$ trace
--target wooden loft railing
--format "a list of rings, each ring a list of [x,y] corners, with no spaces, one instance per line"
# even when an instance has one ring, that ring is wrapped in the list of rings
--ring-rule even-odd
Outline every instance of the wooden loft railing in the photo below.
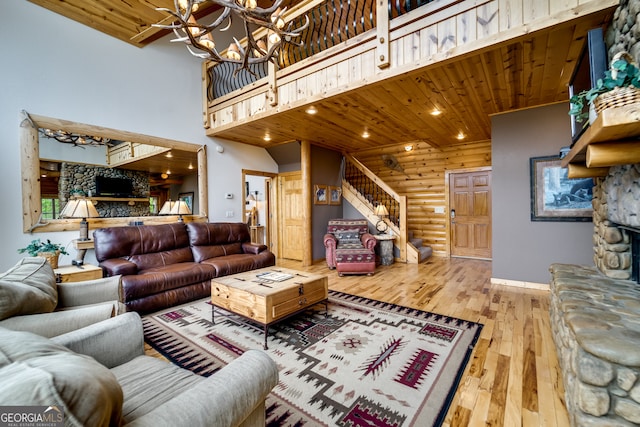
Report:
[[[353,90],[399,76],[421,67],[467,55],[567,21],[592,14],[614,6],[617,0],[575,0],[559,3],[554,0],[541,0],[547,13],[540,16],[539,8],[528,0],[501,2],[493,0],[440,0],[421,5],[409,12],[390,18],[388,13],[389,1],[395,6],[398,0],[375,2],[375,27],[331,47],[326,35],[329,25],[317,27],[317,34],[328,41],[326,49],[279,69],[273,64],[267,64],[266,76],[224,95],[217,94],[212,82],[211,63],[203,63],[203,122],[207,136],[218,136],[238,126],[259,120],[289,108],[298,108],[339,94],[346,90]],[[302,9],[291,10],[285,19],[294,19],[315,7],[325,4],[325,0],[309,0]],[[400,0],[401,6],[407,2]]]
[[[402,262],[417,263],[419,258],[419,254],[414,246],[408,243],[407,216],[407,197],[398,194],[359,161],[350,155],[346,155],[342,182],[343,198],[367,218],[369,222],[376,224],[380,218],[373,212],[378,204],[384,204],[389,212],[389,217],[384,219],[396,236],[394,243],[399,253],[398,260]]]
[[[284,44],[279,58],[278,69],[283,69],[375,28],[377,17],[377,9],[375,0],[311,0],[302,2],[285,14],[285,20],[294,24],[294,28],[301,27],[305,21],[305,14],[309,19],[309,26],[295,41],[303,46]],[[267,76],[269,72],[267,64],[257,64],[251,67],[251,73],[245,70],[235,73],[237,65],[229,63],[210,63],[206,70],[208,83],[206,90],[207,100],[210,101],[245,87]],[[388,2],[387,11],[389,19],[395,18],[436,0],[392,0]],[[256,40],[267,35],[266,33],[257,31],[254,36]],[[240,42],[245,45],[245,39]]]

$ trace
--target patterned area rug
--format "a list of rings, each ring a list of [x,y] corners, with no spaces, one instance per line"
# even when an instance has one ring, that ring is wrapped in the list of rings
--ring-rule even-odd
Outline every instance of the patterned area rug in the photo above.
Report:
[[[327,315],[322,303],[305,312],[270,327],[267,351],[279,366],[280,381],[267,399],[267,426],[436,426],[441,424],[482,326],[475,323],[337,292],[330,291]],[[215,314],[216,324],[211,323],[211,306],[207,300],[201,300],[143,317],[146,341],[175,364],[207,377],[247,349],[262,349],[264,341],[263,332]]]

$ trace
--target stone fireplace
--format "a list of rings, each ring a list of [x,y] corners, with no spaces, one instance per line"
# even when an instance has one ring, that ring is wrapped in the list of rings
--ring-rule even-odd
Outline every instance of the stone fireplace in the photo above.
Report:
[[[638,250],[640,234],[640,164],[611,167],[607,176],[602,178],[597,178],[593,193],[594,251],[594,262],[597,268],[609,278],[638,280]],[[634,254],[634,245],[636,250]]]

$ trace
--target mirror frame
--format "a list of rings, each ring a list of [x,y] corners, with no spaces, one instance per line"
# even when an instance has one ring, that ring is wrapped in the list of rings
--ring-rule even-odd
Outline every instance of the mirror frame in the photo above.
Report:
[[[24,111],[21,114],[20,132],[21,158],[23,233],[70,231],[79,230],[80,219],[57,219],[41,222],[41,207],[39,165],[39,141],[38,128],[53,129],[60,129],[74,133],[106,137],[111,139],[136,142],[142,143],[197,153],[198,166],[197,171],[199,206],[199,213],[183,217],[187,221],[206,221],[208,217],[207,159],[205,146],[129,132],[53,118],[30,114]],[[127,226],[132,221],[143,221],[145,225],[150,225],[177,222],[177,216],[155,216],[101,218],[91,218],[87,220],[91,229],[108,227]]]

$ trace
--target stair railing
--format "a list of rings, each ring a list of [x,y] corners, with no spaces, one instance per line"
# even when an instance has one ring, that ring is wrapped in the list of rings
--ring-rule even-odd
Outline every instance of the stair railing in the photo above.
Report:
[[[345,154],[342,176],[343,197],[350,203],[372,223],[376,224],[380,219],[375,213],[375,207],[379,204],[383,204],[387,209],[390,215],[384,220],[396,236],[394,243],[399,253],[398,260],[402,262],[412,261],[416,258],[414,252],[415,248],[408,244],[407,215],[407,204],[406,197],[397,193],[382,180],[359,161],[352,156]],[[408,254],[408,250],[413,252]]]

